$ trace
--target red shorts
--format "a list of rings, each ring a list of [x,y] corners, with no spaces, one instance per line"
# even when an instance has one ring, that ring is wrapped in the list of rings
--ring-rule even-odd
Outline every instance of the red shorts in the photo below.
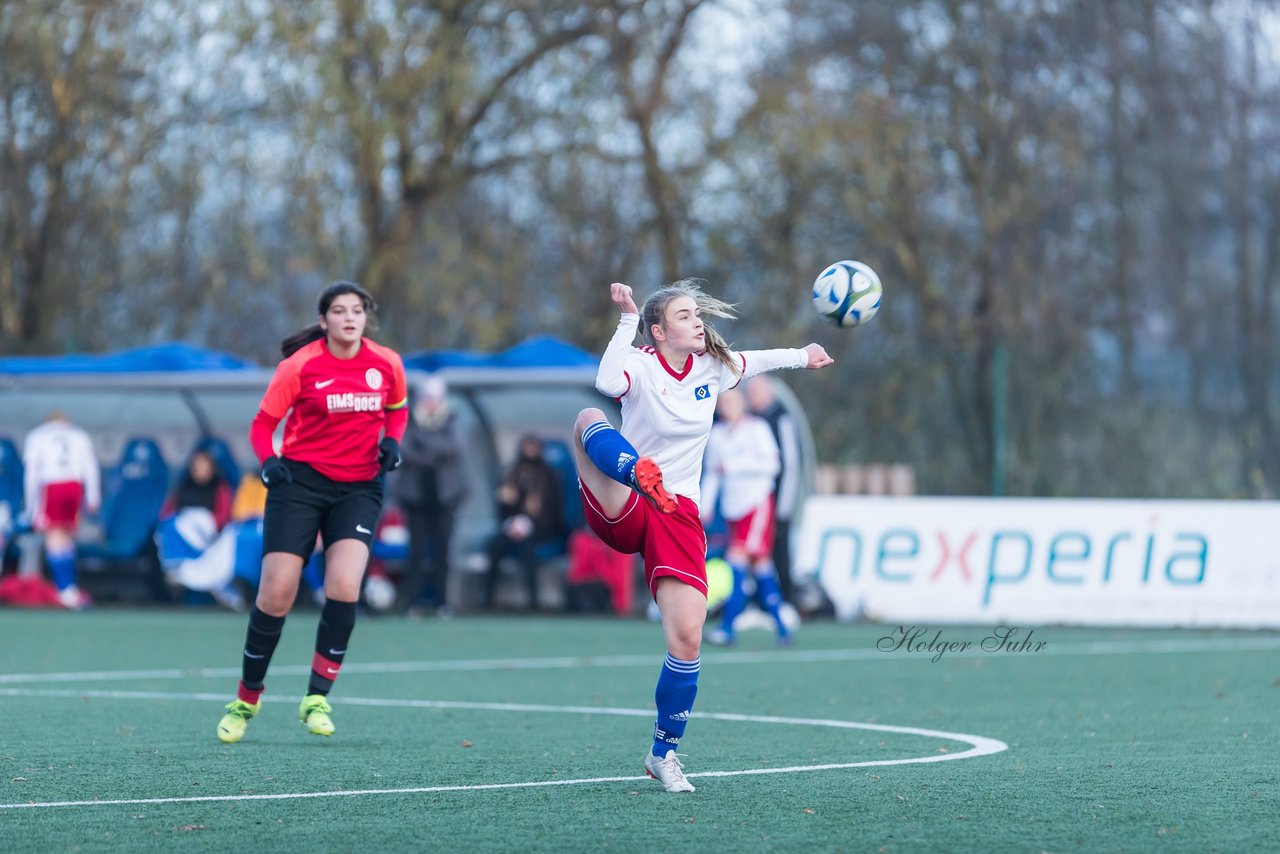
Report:
[[[71,529],[76,527],[82,502],[84,497],[84,487],[80,481],[47,483],[43,487],[41,501],[41,511],[35,519],[36,527],[41,530],[58,529]]]
[[[771,557],[775,535],[775,522],[774,499],[770,496],[741,518],[727,522],[729,534],[729,548],[743,551],[750,558]]]
[[[646,582],[652,596],[655,592],[657,579],[664,576],[676,578],[707,596],[706,563],[707,542],[696,505],[686,496],[677,496],[678,506],[673,514],[664,514],[634,491],[619,516],[612,519],[607,517],[595,496],[579,481],[586,518],[590,527],[602,541],[615,550],[626,554],[639,553],[643,556]]]

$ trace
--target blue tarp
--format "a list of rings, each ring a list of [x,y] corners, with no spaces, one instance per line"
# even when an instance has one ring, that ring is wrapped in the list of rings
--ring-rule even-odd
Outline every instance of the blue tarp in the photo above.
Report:
[[[0,374],[68,374],[227,371],[257,369],[261,366],[225,353],[179,343],[96,354],[80,354],[0,358]],[[404,356],[405,368],[429,372],[452,367],[522,368],[566,368],[595,367],[599,357],[551,336],[536,336],[498,353],[486,353],[456,350],[426,350]]]
[[[213,371],[256,369],[260,366],[225,353],[177,343],[96,354],[77,354],[56,356],[0,357],[0,374],[136,373],[157,372]]]
[[[476,367],[520,368],[527,367],[577,368],[582,367],[595,367],[600,357],[550,336],[536,336],[499,353],[482,353],[454,350],[431,350],[410,354],[404,357],[405,368],[431,372],[445,368]]]

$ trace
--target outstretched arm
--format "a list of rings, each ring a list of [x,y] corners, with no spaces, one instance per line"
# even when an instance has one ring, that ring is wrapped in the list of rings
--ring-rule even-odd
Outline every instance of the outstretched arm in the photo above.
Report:
[[[614,397],[622,396],[629,388],[630,382],[625,372],[625,366],[632,347],[639,321],[638,310],[633,300],[631,287],[621,283],[612,283],[611,288],[611,299],[621,312],[618,326],[602,358],[597,372],[596,387],[601,393]]]
[[[833,360],[821,345],[811,343],[803,348],[742,351],[736,355],[741,359],[742,373],[735,381],[730,381],[733,385],[758,374],[781,369],[797,369],[801,368],[818,369],[833,364]]]
[[[822,346],[816,343],[811,343],[803,348],[809,358],[805,367],[809,369],[819,369],[830,365],[834,363],[834,359],[830,357]]]

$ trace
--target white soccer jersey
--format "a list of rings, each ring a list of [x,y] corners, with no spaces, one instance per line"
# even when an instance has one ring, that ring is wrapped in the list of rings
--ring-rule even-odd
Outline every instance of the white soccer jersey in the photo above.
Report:
[[[84,485],[85,503],[91,507],[100,507],[100,470],[90,436],[82,428],[61,419],[54,419],[45,422],[32,429],[25,438],[23,448],[24,479],[26,507],[33,510],[39,507],[43,486],[53,483],[78,482]]]
[[[740,377],[711,355],[695,353],[684,366],[669,366],[653,346],[632,347],[639,321],[639,314],[623,314],[601,361],[596,378],[596,389],[621,401],[622,421],[621,432],[643,456],[651,457],[662,470],[665,488],[699,503],[703,454],[712,425],[716,399],[722,389],[735,387],[741,380],[770,370],[806,367],[809,358],[802,348],[734,352],[743,372]]]
[[[768,499],[773,491],[774,481],[780,469],[780,453],[767,421],[751,415],[745,415],[735,423],[719,422],[712,427],[706,449],[706,469],[701,488],[709,511],[719,496],[723,518],[731,521],[741,519]]]

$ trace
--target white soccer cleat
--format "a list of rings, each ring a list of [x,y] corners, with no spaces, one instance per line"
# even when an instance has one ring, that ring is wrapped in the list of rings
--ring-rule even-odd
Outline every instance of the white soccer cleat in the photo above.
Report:
[[[645,758],[644,766],[648,775],[662,784],[666,792],[694,792],[695,788],[686,777],[681,760],[674,750],[669,750],[663,758],[659,758],[648,751]]]
[[[723,629],[718,628],[708,631],[705,638],[706,642],[714,646],[725,647],[731,646],[735,644],[736,640],[735,636],[727,632]]]
[[[74,611],[81,611],[85,610],[89,607],[90,601],[87,595],[82,592],[76,585],[71,585],[59,591],[57,595],[60,603],[64,608]]]

